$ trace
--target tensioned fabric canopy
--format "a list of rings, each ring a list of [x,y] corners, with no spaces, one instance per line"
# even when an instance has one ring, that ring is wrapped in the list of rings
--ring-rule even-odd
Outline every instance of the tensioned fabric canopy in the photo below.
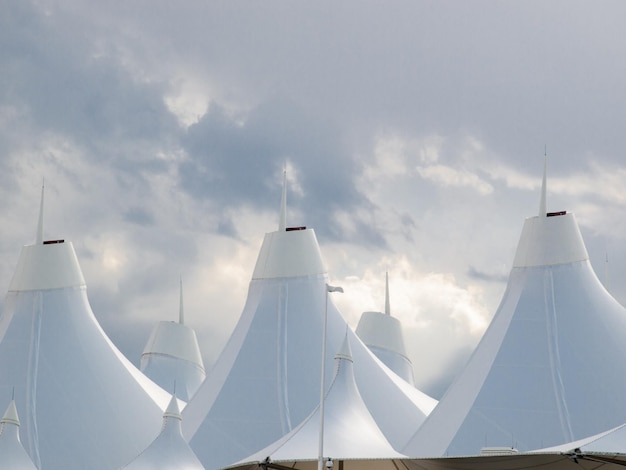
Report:
[[[287,227],[284,220],[285,207],[283,198],[279,230],[266,234],[254,270],[243,312],[226,346],[201,387],[183,411],[183,433],[202,462],[209,469],[216,469],[243,459],[287,434],[305,419],[319,403],[321,367],[321,350],[325,312],[328,318],[325,384],[331,384],[333,356],[345,338],[347,325],[331,299],[336,294],[327,291],[328,278],[314,231],[303,227]],[[348,330],[354,363],[355,381],[367,409],[386,438],[394,448],[402,447],[437,402],[405,382],[381,363],[352,331]]]
[[[11,400],[10,404],[0,422],[0,468],[14,470],[37,470],[34,464],[20,442],[19,431],[20,422],[14,400]]]
[[[158,433],[162,412],[169,400],[169,395],[148,379],[119,352],[100,327],[90,307],[85,282],[72,243],[64,240],[44,241],[41,210],[36,244],[23,246],[4,304],[4,309],[0,318],[0,396],[9,397],[14,392],[21,423],[20,430],[23,445],[38,468],[52,470],[72,468],[79,461],[83,469],[106,470],[118,468],[142,451]]]
[[[555,453],[457,457],[428,458],[420,459],[350,459],[333,461],[333,470],[508,470],[527,470],[531,469],[552,470],[622,470],[626,464],[626,455],[611,453],[573,453]],[[298,460],[259,462],[231,466],[226,470],[317,470],[318,461],[310,460]]]
[[[574,215],[566,212],[545,213],[545,183],[540,215],[526,219],[504,297],[488,329],[467,364],[428,419],[401,451],[411,457],[479,454],[483,447],[514,447],[522,451],[530,451],[569,442],[589,436],[626,422],[626,374],[615,371],[615,364],[626,363],[626,310],[606,290],[594,273]]]
[[[181,419],[177,398],[174,394],[164,414],[161,431],[154,441],[131,462],[121,470],[203,470],[204,468],[182,436]]]
[[[353,360],[347,334],[340,350],[335,357],[335,376],[324,399],[323,455],[337,459],[356,458],[396,458],[405,457],[393,449],[380,430],[371,416],[360,395],[354,379]],[[249,462],[261,461],[268,458],[272,460],[311,459],[319,455],[320,406],[318,406],[300,425],[277,441],[243,460]]]

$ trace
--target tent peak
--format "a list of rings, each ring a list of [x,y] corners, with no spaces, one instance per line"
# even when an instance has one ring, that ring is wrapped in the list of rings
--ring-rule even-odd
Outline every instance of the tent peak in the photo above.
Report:
[[[335,360],[347,360],[353,362],[352,352],[349,343],[348,332],[346,328],[346,333],[343,341],[339,351],[335,356]]]
[[[174,393],[163,415],[163,419],[170,418],[174,418],[182,421],[182,418],[178,404],[178,399],[175,392]]]
[[[14,399],[12,399],[5,413],[0,421],[0,423],[11,423],[19,427],[20,423]]]

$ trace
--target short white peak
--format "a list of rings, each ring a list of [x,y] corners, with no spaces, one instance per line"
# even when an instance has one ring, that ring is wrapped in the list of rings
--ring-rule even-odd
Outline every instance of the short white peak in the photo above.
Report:
[[[164,355],[183,360],[188,361],[204,369],[202,358],[199,348],[196,335],[194,330],[186,325],[171,321],[160,321],[155,326],[143,351],[142,356],[154,354],[159,355]]]
[[[14,400],[12,400],[9,405],[3,417],[0,421],[0,423],[10,423],[19,426],[20,424],[16,407]]]
[[[175,393],[173,394],[168,406],[163,415],[163,418],[174,418],[180,420],[182,420],[178,404],[178,400]]]
[[[348,337],[347,332],[346,330],[346,334],[342,343],[341,347],[339,351],[335,356],[336,361],[337,360],[342,360],[340,359],[347,360],[353,363],[353,359]]]

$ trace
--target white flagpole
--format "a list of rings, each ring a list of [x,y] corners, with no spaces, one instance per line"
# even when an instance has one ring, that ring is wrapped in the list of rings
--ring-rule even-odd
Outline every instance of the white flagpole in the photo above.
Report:
[[[324,403],[325,381],[326,338],[327,328],[328,306],[328,293],[335,292],[343,293],[344,292],[342,287],[326,285],[325,286],[325,304],[323,325],[322,346],[321,378],[320,393],[320,404],[319,408],[320,414],[319,439],[318,466],[318,470],[324,470],[323,465],[323,451],[324,429]]]

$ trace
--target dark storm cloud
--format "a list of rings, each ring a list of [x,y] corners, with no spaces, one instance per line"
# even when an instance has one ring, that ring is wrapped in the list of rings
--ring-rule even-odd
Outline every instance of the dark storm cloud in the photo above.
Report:
[[[154,226],[155,222],[155,219],[152,213],[145,209],[140,207],[131,207],[125,212],[123,216],[125,220],[138,225],[147,226]]]
[[[78,254],[102,278],[102,247],[116,249],[125,261],[101,286],[90,284],[90,297],[97,316],[136,363],[150,328],[132,307],[176,287],[178,274],[197,267],[202,242],[198,223],[208,210],[214,227],[200,229],[239,239],[237,218],[241,207],[279,212],[281,168],[286,160],[294,167],[302,193],[289,191],[289,224],[314,227],[322,244],[338,240],[348,244],[382,248],[395,232],[406,242],[392,250],[424,253],[425,269],[449,273],[490,289],[502,279],[497,267],[512,260],[516,237],[505,228],[536,212],[538,198],[527,187],[512,189],[502,175],[540,178],[544,145],[548,145],[549,175],[588,174],[590,161],[623,167],[626,65],[622,26],[626,3],[614,1],[436,2],[409,1],[375,2],[173,2],[146,0],[127,2],[85,2],[77,0],[0,1],[0,187],[2,212],[15,211],[1,244],[7,261],[0,269],[7,283],[17,255],[14,244],[34,232],[34,219],[19,227],[23,214],[12,204],[26,196],[18,173],[38,172],[52,165],[65,179],[59,195],[71,193],[60,213],[68,213],[61,237],[69,227],[85,243],[76,243]],[[442,140],[436,162],[420,162],[419,150],[407,157],[405,189],[400,184],[401,177],[380,178],[388,196],[375,198],[381,187],[355,186],[364,166],[372,163],[378,137],[389,134],[410,142],[436,136]],[[495,188],[492,194],[475,195],[475,188],[449,186],[449,182],[415,176],[415,165],[436,164],[479,178]],[[198,100],[186,113],[195,115],[209,103],[208,112],[186,131],[166,105],[181,96],[183,103]],[[458,359],[427,389],[438,397],[462,362]],[[465,144],[472,137],[483,147],[467,158]],[[603,249],[590,248],[596,259],[602,269]],[[462,347],[454,341],[441,341],[435,348]],[[569,204],[550,198],[553,209],[570,208]],[[68,141],[73,160],[56,147]],[[617,270],[624,258],[615,253],[610,267]],[[621,285],[622,270],[613,274],[615,290]],[[503,166],[489,179],[488,165]],[[221,305],[222,295],[207,302]],[[624,238],[616,235],[616,251]],[[603,204],[591,194],[587,201]]]
[[[343,237],[341,231],[330,224],[332,211],[340,208],[349,212],[361,207],[364,203],[354,184],[354,176],[359,170],[359,163],[353,160],[336,126],[324,117],[308,113],[290,100],[276,98],[265,102],[253,110],[244,123],[240,124],[229,118],[220,106],[212,106],[197,124],[192,125],[183,139],[183,146],[189,157],[180,167],[181,186],[197,197],[210,199],[222,207],[234,207],[244,205],[277,210],[280,197],[280,185],[277,177],[287,160],[295,166],[304,196],[289,195],[289,206],[301,209],[306,220],[289,222],[297,224],[309,224],[328,237],[335,239]],[[383,238],[365,223],[358,230],[359,238],[353,242],[381,244]]]
[[[394,2],[382,11],[377,4],[360,4],[358,10],[347,4],[329,6],[317,4],[299,8],[263,7],[246,16],[242,5],[215,9],[215,18],[244,20],[215,28],[204,41],[212,43],[210,63],[247,89],[281,93],[321,113],[331,113],[339,122],[348,121],[364,137],[380,126],[392,126],[409,131],[449,133],[465,130],[478,136],[502,156],[528,172],[535,172],[533,156],[541,153],[546,142],[551,153],[570,165],[585,160],[590,149],[597,149],[604,159],[617,160],[616,146],[625,147],[626,141],[620,125],[626,97],[617,91],[626,78],[621,22],[625,6],[615,1],[592,7],[586,2],[547,2],[502,3],[480,2]],[[223,40],[222,52],[214,45]],[[239,60],[232,61],[231,51]]]

